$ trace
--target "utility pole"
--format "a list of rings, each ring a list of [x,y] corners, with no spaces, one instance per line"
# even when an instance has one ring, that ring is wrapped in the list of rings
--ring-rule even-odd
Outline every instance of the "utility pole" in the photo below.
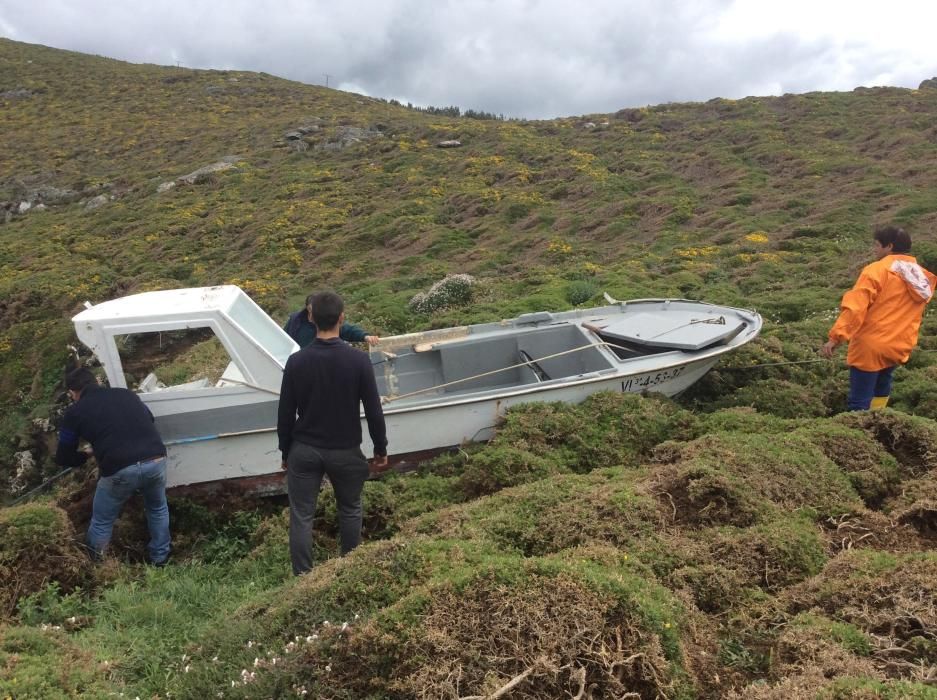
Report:
[[[329,81],[330,77],[333,77],[329,74],[325,73],[326,74],[323,74],[326,79],[325,87],[329,87]]]

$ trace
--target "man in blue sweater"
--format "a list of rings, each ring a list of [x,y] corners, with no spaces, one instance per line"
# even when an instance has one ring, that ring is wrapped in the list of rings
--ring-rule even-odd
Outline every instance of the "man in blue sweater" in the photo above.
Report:
[[[384,418],[373,369],[367,354],[348,345],[340,339],[340,330],[344,321],[344,303],[336,293],[324,292],[312,296],[311,304],[318,335],[310,345],[289,357],[284,370],[279,401],[277,428],[283,468],[286,472],[290,510],[289,543],[293,574],[300,575],[312,569],[312,528],[322,478],[326,475],[334,490],[339,517],[341,552],[345,555],[360,543],[362,519],[361,494],[369,472],[368,462],[360,448],[362,438],[359,406],[363,404],[369,432],[374,448],[374,467],[379,468],[387,465],[387,442]]]
[[[283,328],[291,338],[298,343],[301,349],[307,347],[317,336],[317,327],[313,315],[312,301],[315,295],[311,293],[306,299],[306,303],[304,308],[291,314]],[[378,343],[380,339],[375,335],[368,334],[359,326],[342,321],[339,337],[347,342],[367,342],[370,346]]]
[[[94,498],[92,517],[86,538],[93,558],[100,560],[110,542],[113,526],[125,502],[137,491],[142,492],[150,538],[147,548],[150,562],[158,566],[166,564],[170,550],[169,512],[166,497],[166,449],[154,425],[153,416],[137,395],[128,389],[100,387],[91,370],[81,367],[70,372],[66,377],[66,387],[74,403],[65,410],[55,459],[62,466],[80,466],[93,454],[97,460],[99,475]],[[78,449],[80,438],[91,444],[91,453]]]

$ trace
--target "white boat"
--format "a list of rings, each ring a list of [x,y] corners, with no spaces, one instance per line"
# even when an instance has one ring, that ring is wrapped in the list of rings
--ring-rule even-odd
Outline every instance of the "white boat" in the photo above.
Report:
[[[369,352],[382,398],[392,461],[401,461],[447,447],[488,439],[507,407],[531,401],[579,402],[598,391],[680,393],[702,377],[724,355],[756,338],[763,319],[753,311],[686,300],[650,299],[618,302],[607,296],[608,306],[555,313],[537,312],[502,321],[383,338]],[[276,433],[277,402],[283,367],[298,345],[238,287],[229,285],[141,293],[94,305],[72,318],[79,338],[99,358],[111,387],[127,387],[121,351],[125,337],[187,330],[213,334],[227,354],[227,366],[219,377],[164,387],[152,374],[134,387],[151,411],[168,450],[168,486],[173,487],[251,479],[256,490],[279,489],[282,476]],[[369,455],[372,448],[362,413],[363,450]]]

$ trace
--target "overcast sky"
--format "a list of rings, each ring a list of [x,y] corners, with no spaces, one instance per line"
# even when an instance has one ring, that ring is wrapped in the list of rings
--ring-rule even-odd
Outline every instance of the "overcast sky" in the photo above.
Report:
[[[455,105],[517,117],[540,118],[611,112],[621,108],[675,101],[689,101],[885,85],[916,87],[924,79],[937,76],[937,0],[583,0],[578,3],[567,0],[278,0],[0,0],[0,35],[12,39],[139,62],[207,68],[261,71],[308,83],[329,85],[340,89],[422,105]]]

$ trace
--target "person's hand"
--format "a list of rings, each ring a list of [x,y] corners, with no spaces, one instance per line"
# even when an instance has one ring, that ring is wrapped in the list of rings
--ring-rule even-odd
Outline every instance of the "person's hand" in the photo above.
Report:
[[[832,340],[828,340],[825,344],[821,346],[820,351],[819,351],[822,356],[828,359],[832,359],[835,349],[838,345],[838,343]]]
[[[366,335],[364,339],[367,344],[372,346],[378,344],[380,341],[380,337],[376,335]]]
[[[284,460],[281,460],[281,468],[283,471],[287,471],[288,465],[287,466],[287,462],[284,458]]]
[[[369,461],[369,471],[372,473],[379,473],[385,470],[388,465],[388,459],[386,455],[379,455],[375,454],[372,460]]]

